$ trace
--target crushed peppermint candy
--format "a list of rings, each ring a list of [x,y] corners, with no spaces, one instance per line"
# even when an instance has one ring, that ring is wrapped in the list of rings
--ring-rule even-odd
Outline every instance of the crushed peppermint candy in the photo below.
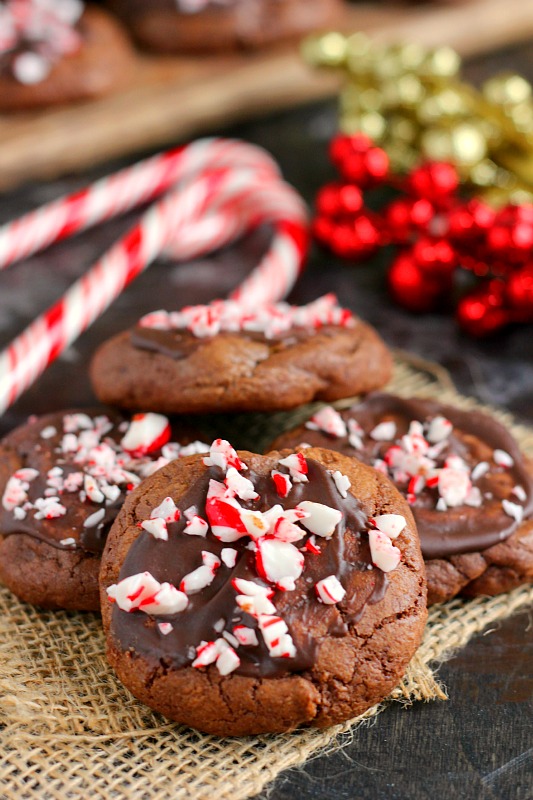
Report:
[[[100,530],[109,516],[105,509],[117,511],[119,498],[133,489],[151,472],[188,452],[191,445],[182,446],[176,442],[169,442],[170,426],[167,417],[149,413],[134,416],[131,421],[116,425],[105,415],[90,416],[82,411],[63,415],[61,431],[54,425],[45,425],[38,435],[51,446],[58,463],[42,475],[34,467],[19,468],[7,481],[2,498],[2,509],[12,513],[14,520],[20,521],[31,516],[37,521],[58,519],[68,514],[69,503],[65,502],[69,495],[87,507],[87,516],[82,522],[82,537],[92,530]],[[152,512],[153,518],[143,526],[157,538],[165,539],[166,523],[178,519],[180,513],[171,498],[167,498]],[[208,525],[204,520],[195,520],[191,525],[190,534],[206,535]],[[195,442],[194,452],[204,452],[209,449],[206,444]],[[115,441],[110,435],[114,428],[123,434],[121,442]],[[158,456],[165,449],[167,456]]]
[[[193,492],[186,507],[179,508],[171,497],[165,498],[138,526],[148,533],[173,543],[179,553],[182,546],[177,536],[190,535],[190,527],[200,521],[205,525],[200,564],[194,562],[195,552],[187,543],[187,562],[189,571],[176,577],[176,586],[161,584],[150,572],[138,573],[107,589],[110,600],[124,612],[152,614],[160,627],[160,615],[184,614],[173,628],[179,639],[191,616],[202,606],[201,594],[216,614],[210,622],[201,615],[202,638],[187,655],[195,669],[202,669],[214,665],[221,675],[229,674],[240,667],[243,648],[265,646],[272,659],[295,659],[298,647],[283,613],[283,593],[301,592],[302,582],[309,585],[305,590],[316,603],[335,606],[345,598],[346,590],[338,576],[328,574],[322,579],[305,573],[307,559],[313,559],[313,568],[321,566],[317,559],[337,531],[342,535],[343,510],[312,500],[301,500],[292,506],[288,498],[294,482],[303,484],[296,493],[298,498],[305,497],[306,481],[317,480],[317,464],[308,462],[300,452],[281,459],[269,474],[257,477],[253,471],[246,477],[247,464],[226,440],[215,439],[203,461],[210,471],[204,474],[205,505]],[[373,563],[385,571],[393,570],[400,563],[400,550],[391,543],[403,530],[407,521],[399,515],[385,514],[369,520],[367,529]],[[330,472],[321,466],[326,497],[347,497],[351,481],[339,471]],[[242,539],[246,540],[237,547],[227,546]],[[226,606],[228,589],[233,591]],[[327,541],[317,545],[318,536]],[[261,502],[261,511],[252,505]],[[283,497],[285,506],[275,500]],[[355,513],[347,507],[346,515]]]
[[[62,58],[76,53],[82,45],[82,38],[76,26],[84,10],[84,3],[79,0],[19,0],[15,2],[3,3],[0,7],[0,56],[5,55],[11,56],[10,66],[13,77],[20,83],[28,85],[37,84],[47,78],[56,63]]]
[[[328,294],[305,306],[292,306],[286,303],[281,303],[259,306],[256,310],[244,309],[242,305],[234,301],[216,301],[206,306],[190,306],[175,312],[157,311],[144,316],[140,321],[139,326],[161,330],[187,330],[199,338],[213,336],[221,332],[250,332],[261,333],[268,339],[281,336],[296,327],[309,331],[318,330],[324,326],[354,327],[357,322],[351,312],[339,306],[335,295]]]
[[[326,406],[314,414],[306,424],[307,428],[313,430],[319,430],[332,436],[338,438],[347,436],[348,431],[345,423],[340,414],[332,406]]]

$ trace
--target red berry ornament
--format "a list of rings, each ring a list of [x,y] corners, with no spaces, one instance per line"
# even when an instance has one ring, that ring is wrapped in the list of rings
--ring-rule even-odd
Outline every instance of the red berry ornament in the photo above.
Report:
[[[459,186],[459,178],[455,167],[451,164],[440,162],[430,162],[412,170],[407,180],[407,187],[415,196],[427,199],[437,207],[448,207]]]

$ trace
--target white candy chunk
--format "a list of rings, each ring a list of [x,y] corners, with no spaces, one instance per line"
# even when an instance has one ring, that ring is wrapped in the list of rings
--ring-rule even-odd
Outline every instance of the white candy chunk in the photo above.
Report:
[[[252,596],[243,594],[239,594],[235,599],[238,606],[244,611],[255,617],[259,617],[259,614],[273,614],[276,609],[267,596],[263,594]]]
[[[479,462],[472,470],[471,474],[471,478],[474,482],[487,473],[490,469],[490,464],[487,462]]]
[[[219,633],[224,629],[225,623],[225,618],[221,618],[215,622],[213,626],[214,630]]]
[[[41,430],[40,437],[46,440],[47,439],[53,438],[57,433],[57,429],[53,426],[49,425],[50,426],[47,426]]]
[[[209,500],[215,498],[219,499],[226,498],[226,494],[227,494],[225,485],[222,483],[213,479],[210,479],[208,488],[207,497],[206,499]],[[199,512],[195,509],[194,514],[196,514]],[[191,509],[196,507],[192,506]],[[187,517],[187,512],[185,512],[185,513]]]
[[[516,504],[512,502],[507,499],[502,500],[502,505],[503,509],[507,515],[515,519],[516,523],[521,523],[523,519],[524,513],[524,509],[522,505]]]
[[[14,476],[11,476],[8,481],[2,498],[2,504],[4,509],[8,511],[12,511],[17,507],[21,505],[26,501],[28,496],[27,493],[28,483],[20,480]]]
[[[234,578],[232,581],[232,585],[237,592],[249,596],[257,596],[261,595],[270,597],[274,594],[270,587],[263,586],[255,582],[241,578]]]
[[[60,544],[66,547],[71,547],[75,546],[76,542],[74,538],[70,537],[60,540]]]
[[[200,454],[209,452],[209,447],[206,443],[196,440],[188,445],[182,446],[177,445],[179,457],[184,457],[186,456]],[[169,460],[173,460],[176,456],[171,457],[171,456],[166,455],[163,448],[162,452],[165,457],[169,458]]]
[[[481,507],[482,503],[482,498],[481,493],[478,487],[471,487],[465,499],[465,504],[471,507]]]
[[[86,518],[84,522],[83,521],[83,526],[86,528],[96,527],[100,522],[102,522],[105,516],[105,509],[101,508]]]
[[[118,607],[123,610],[128,612],[139,608],[144,600],[152,600],[162,586],[150,573],[145,571],[126,578],[115,584],[107,588],[108,597],[116,602]]]
[[[236,495],[242,500],[252,500],[256,499],[260,496],[255,490],[254,484],[248,479],[243,476],[233,467],[229,467],[226,473],[225,483],[228,489]]]
[[[439,499],[436,504],[436,510],[441,511],[447,511],[447,506],[445,501],[443,498],[439,498]]]
[[[172,632],[174,628],[172,624],[168,622],[160,622],[157,626],[162,635],[166,636]]]
[[[348,493],[349,488],[351,487],[351,483],[348,477],[342,473],[338,469],[331,474],[335,483],[337,489],[342,498],[346,498]]]
[[[371,554],[373,564],[384,572],[388,572],[396,568],[400,562],[401,554],[400,550],[396,547],[392,545],[389,537],[379,531],[370,530],[368,534]]]
[[[217,669],[222,676],[227,675],[234,671],[240,664],[240,658],[232,647],[228,647],[217,657],[216,664]]]
[[[302,522],[306,529],[315,534],[329,539],[334,533],[336,527],[342,519],[342,512],[323,504],[310,501],[301,501],[296,508],[309,514]]]
[[[144,600],[139,609],[147,614],[162,615],[169,615],[181,612],[188,606],[188,596],[169,583],[165,582],[161,586],[158,592],[156,593],[151,602]]]
[[[212,583],[215,576],[215,571],[206,565],[203,565],[184,576],[180,583],[180,590],[188,595],[197,593]]]
[[[234,548],[222,548],[221,553],[221,558],[226,567],[233,568],[235,565],[238,553]]]
[[[214,572],[220,567],[221,563],[220,559],[213,553],[209,551],[202,551],[202,558],[203,564],[213,570]]]
[[[363,443],[364,431],[360,424],[354,418],[349,418],[347,422],[348,429],[349,433],[348,440],[351,447],[355,449],[363,449]]]
[[[307,474],[308,470],[306,459],[302,453],[294,453],[280,460],[279,464],[288,468],[293,482],[308,482]]]
[[[14,473],[14,477],[22,481],[29,482],[33,481],[39,474],[39,470],[32,468],[21,468]]]
[[[383,514],[375,517],[372,521],[376,528],[380,531],[385,534],[391,539],[395,539],[404,529],[407,523],[404,517],[398,514]]]
[[[324,604],[332,605],[341,601],[347,593],[335,575],[331,575],[319,581],[315,585],[315,590],[318,597]]]
[[[522,502],[525,502],[527,499],[527,494],[523,486],[519,485],[515,485],[512,490],[512,494],[514,494],[516,498]]]
[[[235,637],[241,645],[246,646],[258,646],[258,640],[257,635],[255,630],[243,625],[239,625],[233,628],[233,633]]]
[[[97,503],[101,503],[105,501],[105,496],[99,487],[95,479],[90,475],[86,474],[84,478],[84,488],[87,496],[92,502]]]
[[[306,423],[306,427],[312,430],[319,430],[338,438],[347,436],[348,432],[346,425],[340,414],[332,406],[326,406],[313,415],[310,420]]]
[[[66,507],[61,504],[58,497],[46,497],[44,498],[39,498],[35,501],[34,506],[38,511],[34,514],[35,519],[52,519],[64,516],[67,512]]]
[[[385,421],[378,424],[368,435],[376,441],[389,441],[393,440],[396,434],[396,424],[392,421]]]
[[[79,413],[66,414],[63,419],[63,429],[65,433],[76,433],[81,430],[91,430],[93,427],[93,421],[90,416],[84,413],[78,412]]]
[[[202,518],[198,516],[193,516],[186,524],[184,529],[184,533],[191,535],[206,537],[208,530],[208,523]]]
[[[78,449],[78,438],[75,434],[71,433],[66,433],[62,438],[60,447],[63,453],[66,454],[71,452],[75,453]]]
[[[20,521],[26,518],[27,514],[27,513],[22,507],[18,506],[16,506],[13,510],[13,515],[16,520]]]
[[[471,482],[468,473],[464,470],[445,467],[440,471],[438,479],[438,488],[440,495],[444,500],[448,508],[457,507],[463,504],[471,488]]]
[[[26,51],[16,56],[12,63],[12,68],[13,74],[17,81],[25,85],[32,85],[42,82],[49,74],[52,67],[51,62],[42,57],[38,52]]]
[[[495,463],[500,466],[507,468],[514,466],[514,461],[510,454],[500,449],[495,449],[493,453],[493,458]]]
[[[443,416],[434,417],[429,424],[426,438],[431,444],[436,444],[448,438],[453,429],[452,423]]]
[[[271,615],[261,614],[258,619],[260,629],[270,654],[273,657],[294,657],[296,652],[292,638],[288,632],[287,626],[283,619],[277,616]]]
[[[150,514],[150,519],[160,518],[168,523],[180,520],[181,514],[171,497],[166,497],[159,506],[153,509]]]
[[[120,442],[123,449],[132,454],[138,456],[145,454],[158,449],[169,440],[171,431],[168,419],[162,415],[149,412],[148,413],[135,415],[132,420],[125,435]]]
[[[293,544],[275,539],[261,539],[257,541],[256,563],[259,574],[271,583],[276,584],[287,578],[297,580],[302,573],[304,565],[304,556]]]
[[[294,591],[296,587],[295,580],[292,578],[287,577],[280,579],[277,583],[277,588],[283,591]]]
[[[232,647],[237,648],[239,645],[239,640],[231,633],[223,629],[222,636]]]
[[[240,518],[249,536],[255,540],[265,536],[269,531],[270,526],[269,522],[261,512],[244,509],[240,510]]]
[[[146,520],[141,523],[141,528],[151,534],[156,539],[167,541],[168,537],[167,522],[162,518],[156,518],[154,519]]]

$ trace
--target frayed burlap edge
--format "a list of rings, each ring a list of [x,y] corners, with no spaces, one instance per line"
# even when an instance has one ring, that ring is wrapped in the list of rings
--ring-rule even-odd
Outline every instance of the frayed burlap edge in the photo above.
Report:
[[[302,764],[309,756],[339,747],[339,735],[352,732],[386,707],[385,701],[356,719],[324,731],[304,730],[282,735],[223,740],[169,723],[134,700],[107,668],[103,654],[103,638],[98,618],[94,615],[40,612],[15,600],[6,590],[0,590],[0,796],[6,800],[29,798],[60,800],[84,796],[104,800],[166,800],[219,798],[223,800],[244,800],[256,794],[283,770]],[[400,685],[393,691],[389,700],[410,703],[417,700],[445,699],[445,692],[434,677],[429,665],[443,660],[489,624],[508,616],[533,601],[533,587],[527,586],[497,597],[454,601],[431,608],[423,641]],[[438,393],[439,399],[466,407],[479,407],[478,403],[458,395],[440,367],[417,362],[414,369],[403,361],[397,364],[391,389],[403,395]],[[309,407],[288,415],[248,416],[245,421],[227,420],[237,435],[265,444],[281,430],[299,424],[310,411]],[[533,431],[513,424],[513,431],[525,451],[533,454]],[[513,423],[508,415],[490,410],[509,425]]]

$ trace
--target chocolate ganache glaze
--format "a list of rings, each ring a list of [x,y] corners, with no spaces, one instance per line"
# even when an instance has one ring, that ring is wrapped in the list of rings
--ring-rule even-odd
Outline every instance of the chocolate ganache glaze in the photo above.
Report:
[[[307,459],[308,483],[293,483],[289,498],[279,497],[270,474],[261,475],[251,469],[244,473],[253,483],[259,499],[240,502],[243,508],[265,511],[280,503],[284,509],[293,508],[304,499],[324,504],[343,513],[331,539],[315,537],[320,553],[306,553],[304,569],[293,591],[275,591],[272,599],[278,615],[284,620],[294,641],[296,656],[287,658],[271,657],[260,634],[256,646],[238,647],[240,663],[235,672],[249,676],[274,676],[307,669],[313,664],[316,640],[310,632],[320,627],[322,636],[345,636],[348,632],[347,624],[360,619],[367,603],[376,603],[384,596],[388,583],[386,573],[372,566],[368,538],[365,534],[369,524],[355,497],[348,493],[346,498],[342,498],[331,475],[318,461]],[[237,553],[234,567],[221,566],[216,572],[213,582],[196,594],[191,594],[185,610],[173,615],[148,615],[138,610],[127,612],[114,605],[112,612],[111,630],[123,650],[131,650],[155,664],[163,664],[169,668],[179,668],[192,664],[201,641],[208,642],[239,625],[257,629],[257,620],[238,606],[232,580],[242,578],[264,586],[269,585],[258,576],[250,538],[245,537],[230,543]],[[176,502],[181,512],[181,520],[168,524],[168,541],[157,539],[143,530],[130,547],[120,571],[119,580],[147,571],[159,581],[179,586],[183,577],[199,566],[202,549],[220,557],[222,549],[229,546],[216,538],[210,529],[205,538],[186,534],[184,510],[194,505],[204,517],[209,480],[223,481],[225,473],[218,467],[210,466]],[[324,605],[318,602],[314,587],[318,581],[334,574],[346,589],[346,595],[340,604],[342,616],[335,605]],[[170,622],[174,628],[164,636],[158,626],[160,622]],[[297,545],[300,552],[310,536],[307,531]]]
[[[2,501],[0,507],[0,536],[5,537],[18,534],[25,534],[59,550],[80,549],[89,554],[101,555],[109,531],[128,493],[156,468],[179,454],[180,446],[175,443],[164,444],[143,455],[134,455],[123,448],[121,443],[132,424],[131,420],[115,412],[104,414],[99,411],[69,411],[44,416],[18,428],[6,437],[1,444],[2,451],[12,457],[15,468],[11,473],[2,468]],[[164,423],[165,418],[158,415],[159,423]]]
[[[362,402],[339,414],[348,426],[345,435],[337,436],[324,430],[305,427],[281,436],[275,443],[276,447],[295,446],[301,442],[338,451],[376,467],[390,476],[409,501],[416,521],[424,559],[445,558],[454,555],[482,551],[508,538],[533,511],[533,480],[531,472],[511,434],[496,420],[481,412],[463,410],[428,399],[415,398],[407,399],[381,393],[373,393]],[[436,450],[429,450],[433,466],[422,463],[419,473],[442,469],[451,455],[463,460],[472,487],[476,490],[477,504],[461,503],[453,507],[439,501],[439,484],[425,482],[421,490],[412,483],[413,475],[394,471],[391,465],[391,449],[409,441],[405,439],[413,419],[425,425],[424,436],[430,421],[442,416],[452,424],[451,432],[437,444]],[[394,423],[393,438],[374,439],[371,434],[382,422]],[[495,450],[511,457],[505,465],[495,461]],[[350,420],[360,427],[359,431]]]

